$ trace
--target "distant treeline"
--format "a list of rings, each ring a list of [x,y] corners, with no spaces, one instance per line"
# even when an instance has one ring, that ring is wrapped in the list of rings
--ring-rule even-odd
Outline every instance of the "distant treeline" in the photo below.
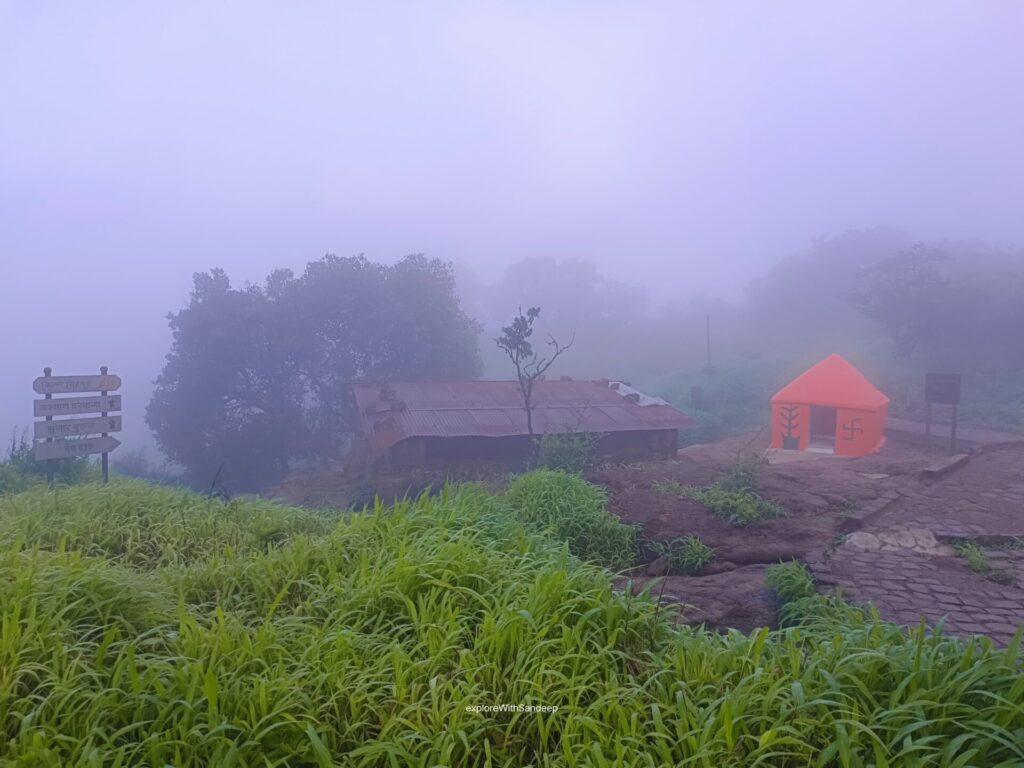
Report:
[[[677,300],[655,306],[643,289],[602,276],[591,262],[545,258],[527,259],[514,264],[497,284],[483,285],[471,275],[459,277],[465,304],[484,325],[485,342],[517,302],[544,307],[544,328],[562,336],[577,334],[573,352],[561,365],[563,372],[581,376],[607,376],[649,381],[674,371],[706,364],[706,317],[711,315],[712,363],[738,359],[763,360],[795,356],[811,361],[835,351],[926,366],[969,370],[1008,371],[1024,368],[1024,345],[1019,342],[1024,323],[1024,250],[1005,250],[977,242],[917,243],[906,233],[878,227],[815,241],[806,251],[786,258],[747,284],[740,299],[725,302],[692,294],[682,265],[679,274],[662,276],[679,284]],[[483,343],[487,375],[502,375],[504,361]]]
[[[237,492],[267,487],[298,463],[342,454],[353,422],[345,385],[354,379],[432,380],[511,377],[508,362],[494,343],[502,325],[518,306],[542,306],[543,332],[576,339],[571,354],[559,361],[557,374],[624,379],[662,391],[686,407],[686,385],[707,362],[706,320],[712,318],[712,363],[732,371],[717,400],[721,412],[704,414],[712,432],[754,423],[761,415],[764,396],[777,381],[832,352],[843,352],[894,391],[898,405],[909,407],[915,379],[926,368],[952,370],[988,378],[979,387],[992,418],[1003,419],[1024,395],[1013,386],[1024,366],[1024,254],[975,242],[917,243],[903,232],[871,228],[817,241],[805,252],[785,259],[749,284],[741,300],[727,302],[691,296],[681,274],[678,300],[654,307],[643,289],[606,278],[588,260],[531,258],[514,263],[496,285],[484,285],[469,271],[456,272],[450,264],[414,254],[392,265],[331,255],[309,263],[302,275],[277,269],[261,285],[234,287],[222,269],[196,275],[189,305],[169,317],[174,341],[146,416],[163,452],[184,470],[192,486]]]

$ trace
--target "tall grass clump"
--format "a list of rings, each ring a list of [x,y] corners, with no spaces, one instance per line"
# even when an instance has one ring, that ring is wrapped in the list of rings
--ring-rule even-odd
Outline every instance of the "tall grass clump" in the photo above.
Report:
[[[322,534],[334,527],[331,516],[261,500],[229,501],[208,498],[180,488],[156,485],[140,480],[119,479],[107,485],[82,485],[51,491],[41,486],[2,501],[0,508],[0,547],[19,540],[24,546],[50,550],[64,549],[78,551],[85,555],[146,568],[200,561],[228,550],[238,555],[261,551],[300,534]]]
[[[603,488],[588,482],[575,474],[559,470],[534,470],[512,479],[504,496],[505,507],[511,516],[528,530],[548,532],[557,539],[567,542],[569,551],[582,559],[594,561],[613,569],[626,568],[634,562],[637,552],[637,530],[635,526],[625,525],[607,509],[607,495]]]
[[[983,638],[965,642],[885,624],[873,613],[820,615],[783,631],[724,635],[678,626],[648,593],[614,589],[612,573],[567,553],[564,539],[526,527],[503,496],[461,487],[328,520],[260,502],[210,503],[200,496],[157,496],[145,482],[83,487],[75,503],[99,510],[95,526],[127,525],[127,551],[65,509],[64,491],[0,498],[0,521],[10,522],[0,545],[0,766],[467,766],[546,766],[550,768],[690,766],[1014,766],[1024,764],[1024,691],[1019,636],[1004,650]],[[270,518],[285,527],[272,541],[246,537],[232,527]],[[166,537],[191,547],[188,557],[170,557],[171,547],[135,546]],[[148,510],[133,519],[108,494],[129,509]],[[190,543],[208,533],[214,539],[203,547]],[[209,520],[218,514],[230,522],[223,529]],[[594,498],[577,488],[578,504]],[[512,498],[532,498],[521,485]]]
[[[589,466],[594,456],[599,439],[599,435],[572,430],[546,433],[536,443],[537,447],[535,463],[538,468],[554,469],[579,474]]]
[[[655,485],[657,491],[686,497],[706,505],[714,517],[738,527],[744,527],[760,520],[774,519],[784,515],[785,511],[778,503],[760,496],[756,490],[759,472],[766,460],[758,453],[740,454],[733,466],[712,485],[702,488],[684,486],[675,481],[663,482]]]
[[[46,483],[48,470],[53,470],[55,486],[68,486],[82,483],[99,481],[101,475],[100,469],[93,459],[87,457],[69,458],[50,461],[40,461],[35,458],[33,441],[28,438],[27,429],[20,433],[13,431],[5,454],[0,459],[0,495],[20,493],[34,486],[40,486]]]
[[[687,573],[696,573],[715,559],[715,550],[706,544],[695,534],[683,537],[678,537],[666,542],[653,542],[653,548],[659,554],[667,557],[671,568]]]

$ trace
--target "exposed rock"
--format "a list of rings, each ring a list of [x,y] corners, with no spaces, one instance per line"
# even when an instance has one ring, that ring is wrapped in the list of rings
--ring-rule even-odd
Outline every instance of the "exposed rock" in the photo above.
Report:
[[[669,571],[670,567],[670,559],[668,555],[662,555],[651,562],[648,565],[645,572],[647,576],[657,577],[666,575]]]

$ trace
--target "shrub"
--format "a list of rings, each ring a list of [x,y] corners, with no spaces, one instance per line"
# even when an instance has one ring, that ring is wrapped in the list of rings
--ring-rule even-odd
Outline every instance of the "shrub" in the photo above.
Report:
[[[761,468],[767,463],[766,458],[760,453],[753,451],[739,451],[732,467],[719,479],[717,484],[724,489],[732,491],[756,491]]]
[[[812,596],[816,594],[814,579],[804,565],[794,561],[769,566],[766,571],[765,579],[768,584],[783,602],[791,602],[795,600]]]
[[[715,556],[715,551],[698,537],[693,535],[673,539],[668,542],[654,542],[654,549],[660,554],[668,556],[671,568],[689,573],[699,571],[713,560]]]
[[[688,496],[707,506],[715,517],[738,527],[744,527],[758,520],[778,518],[784,514],[784,510],[777,503],[762,498],[753,492],[745,490],[730,490],[716,484],[704,489],[687,489]]]
[[[776,502],[761,497],[752,489],[756,486],[758,473],[765,460],[758,454],[739,455],[734,466],[714,484],[705,488],[686,486],[674,480],[657,481],[653,486],[657,492],[689,498],[698,501],[708,507],[714,516],[740,528],[758,520],[778,518],[786,513]]]
[[[580,474],[589,466],[594,454],[599,437],[590,433],[567,430],[562,432],[548,433],[542,436],[537,442],[536,463],[538,467]]]
[[[94,461],[86,457],[60,459],[51,461],[40,461],[35,459],[33,441],[29,440],[26,429],[20,434],[13,432],[6,456],[0,462],[0,494],[8,494],[17,493],[45,483],[49,468],[54,472],[54,485],[67,486],[99,480],[101,471]]]
[[[594,561],[615,569],[627,568],[636,558],[637,528],[623,523],[606,509],[607,497],[603,488],[588,482],[577,475],[565,471],[544,469],[532,471],[514,478],[510,483],[504,497],[505,509],[529,531],[547,531],[556,538],[568,543],[569,551],[581,558]]]

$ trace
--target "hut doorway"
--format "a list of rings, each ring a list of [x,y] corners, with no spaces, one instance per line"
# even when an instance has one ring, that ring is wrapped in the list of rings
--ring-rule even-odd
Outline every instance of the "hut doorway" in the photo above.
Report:
[[[808,449],[810,451],[825,453],[834,453],[836,444],[837,414],[837,408],[824,406],[810,405],[810,437]]]

